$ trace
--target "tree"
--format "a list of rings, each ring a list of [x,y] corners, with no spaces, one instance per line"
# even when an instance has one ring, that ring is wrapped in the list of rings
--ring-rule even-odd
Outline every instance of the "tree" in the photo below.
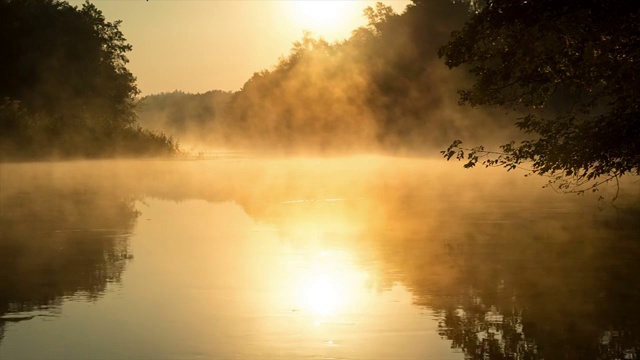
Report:
[[[350,38],[334,44],[307,34],[293,46],[291,53],[270,70],[257,73],[246,83],[242,90],[234,95],[225,110],[223,130],[230,129],[227,139],[241,139],[235,145],[276,149],[280,151],[309,151],[327,153],[380,150],[396,153],[426,153],[425,145],[439,148],[446,145],[441,134],[457,131],[466,120],[450,119],[450,103],[456,103],[455,85],[459,79],[459,74],[448,72],[437,55],[437,48],[449,38],[450,31],[462,26],[468,15],[464,4],[443,0],[416,1],[401,14],[394,13],[392,8],[380,3],[363,11],[369,24],[355,30]]]
[[[135,108],[138,91],[134,77],[126,67],[128,60],[125,54],[132,49],[119,29],[120,21],[108,22],[96,6],[86,1],[79,9],[61,0],[0,0],[0,43],[4,49],[0,61],[0,157],[42,157],[55,152],[62,156],[90,156],[113,155],[118,151],[114,144],[126,145],[127,151],[135,149],[135,144],[146,144],[157,150],[172,152],[173,144],[163,144],[163,138],[137,128]]]
[[[2,17],[0,28],[0,37],[5,50],[0,68],[1,74],[0,97],[18,100],[33,112],[44,112],[50,115],[69,115],[88,110],[92,116],[106,117],[113,121],[129,124],[133,121],[134,98],[138,93],[134,76],[128,71],[126,53],[132,49],[119,29],[120,21],[108,22],[97,7],[87,1],[79,10],[63,1],[51,0],[1,0],[0,4]]]
[[[636,2],[624,0],[486,0],[473,2],[472,14],[462,29],[453,33],[450,41],[438,51],[449,68],[465,66],[475,79],[473,86],[460,91],[460,103],[475,106],[490,106],[517,112],[519,116],[515,124],[526,136],[523,141],[506,143],[496,152],[488,151],[483,147],[463,148],[457,139],[443,153],[445,158],[467,159],[466,167],[472,167],[480,162],[486,166],[503,166],[509,170],[528,165],[532,173],[551,177],[550,183],[567,192],[596,191],[599,185],[617,179],[623,174],[640,174],[640,53],[640,7]]]

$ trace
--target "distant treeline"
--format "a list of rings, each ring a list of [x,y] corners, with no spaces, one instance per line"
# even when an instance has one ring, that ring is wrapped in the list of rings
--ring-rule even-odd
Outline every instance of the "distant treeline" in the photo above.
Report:
[[[107,22],[99,9],[88,2],[79,8],[57,0],[0,0],[0,42],[4,51],[0,61],[0,160],[26,160],[30,159],[162,155],[176,152],[174,141],[163,134],[142,129],[136,122],[136,96],[139,92],[135,83],[135,77],[128,71],[126,53],[132,49],[119,29],[120,22]]]
[[[139,110],[139,122],[142,127],[155,131],[172,134],[182,142],[193,145],[201,145],[214,146],[221,142],[219,125],[225,108],[234,93],[215,90],[200,94],[190,94],[178,91],[170,93],[163,93],[144,97],[140,103]]]
[[[364,11],[369,25],[354,30],[351,37],[341,42],[331,43],[308,34],[294,44],[289,55],[280,59],[272,69],[256,72],[239,91],[232,93],[214,91],[203,94],[172,93],[149,96],[143,99],[141,123],[148,127],[171,133],[186,143],[215,147],[239,148],[289,153],[306,152],[326,153],[364,151],[384,151],[419,152],[428,149],[440,149],[457,137],[484,139],[510,129],[510,121],[501,115],[488,120],[488,112],[459,107],[457,89],[470,83],[464,72],[449,71],[437,54],[439,47],[447,42],[453,30],[461,28],[469,15],[469,3],[446,0],[416,1],[401,14],[394,13],[391,8],[380,3]],[[486,120],[486,126],[476,126]]]

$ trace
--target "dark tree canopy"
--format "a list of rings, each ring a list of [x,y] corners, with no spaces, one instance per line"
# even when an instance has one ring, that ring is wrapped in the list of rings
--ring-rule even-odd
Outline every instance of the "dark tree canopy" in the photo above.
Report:
[[[367,151],[379,151],[405,153],[420,153],[430,146],[437,148],[447,145],[442,134],[458,133],[472,124],[471,117],[460,116],[454,121],[449,120],[451,112],[463,113],[467,110],[457,109],[455,86],[460,74],[448,72],[437,55],[438,48],[447,41],[452,30],[461,27],[468,15],[467,5],[446,0],[416,1],[401,14],[397,14],[389,7],[381,3],[364,11],[368,24],[353,31],[352,36],[341,42],[331,43],[308,34],[294,44],[290,54],[282,58],[274,68],[256,73],[230,100],[220,125],[231,146],[290,152],[304,152],[337,153]]]
[[[490,152],[481,147],[465,150],[457,140],[444,153],[446,158],[468,159],[467,167],[475,166],[484,157],[483,165],[502,166],[511,169],[527,164],[534,173],[551,176],[563,190],[582,192],[627,173],[638,174],[640,170],[640,19],[640,4],[634,1],[622,0],[488,0],[475,3],[474,11],[462,30],[453,33],[451,41],[439,50],[449,68],[463,66],[477,79],[471,87],[460,91],[460,103],[476,106],[491,106],[514,111],[521,114],[515,125],[529,137],[523,142],[504,144],[499,152]]]
[[[129,123],[133,121],[134,96],[138,94],[134,76],[125,68],[128,61],[125,54],[132,49],[119,29],[120,22],[109,23],[95,5],[88,3],[77,9],[65,2],[50,0],[2,0],[1,5],[0,37],[6,54],[0,59],[0,75],[3,80],[0,84],[0,97],[20,100],[28,109],[54,114],[79,111],[78,107],[83,106],[95,116],[100,115],[115,121]]]
[[[116,153],[116,148],[129,147],[125,152],[136,152],[135,147],[143,143],[146,149],[138,148],[143,152],[163,149],[169,151],[172,146],[166,139],[136,127],[135,98],[139,92],[134,77],[126,67],[128,60],[125,54],[132,49],[119,29],[120,21],[108,22],[96,6],[88,2],[77,8],[64,1],[54,0],[0,0],[0,42],[3,48],[0,65],[0,157],[39,157],[54,153],[63,156],[97,156]]]

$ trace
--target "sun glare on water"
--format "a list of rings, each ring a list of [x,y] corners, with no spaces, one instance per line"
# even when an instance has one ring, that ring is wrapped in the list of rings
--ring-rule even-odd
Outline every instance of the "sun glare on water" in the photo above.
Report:
[[[352,262],[351,255],[343,252],[335,251],[320,251],[313,256],[309,267],[301,273],[296,287],[298,292],[301,309],[305,310],[318,321],[331,317],[335,317],[345,313],[353,311],[352,306],[358,306],[364,295],[359,292],[364,290],[362,286],[368,276],[366,273],[356,268]]]
[[[307,286],[306,301],[308,309],[318,314],[325,315],[331,314],[339,304],[340,296],[332,280],[334,280],[324,276],[321,276],[311,279]]]

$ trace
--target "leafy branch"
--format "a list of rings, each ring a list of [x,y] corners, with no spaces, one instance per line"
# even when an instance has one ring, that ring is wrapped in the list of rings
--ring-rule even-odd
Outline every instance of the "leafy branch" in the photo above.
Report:
[[[486,150],[482,145],[470,148],[462,147],[462,140],[456,140],[445,149],[440,152],[447,161],[454,159],[460,161],[465,161],[464,168],[472,168],[479,164],[487,168],[492,167],[502,167],[508,171],[519,169],[527,172],[524,176],[538,175],[548,177],[548,182],[543,187],[548,187],[559,193],[583,195],[588,192],[596,193],[604,185],[615,181],[616,191],[611,200],[612,204],[618,197],[620,188],[619,179],[624,173],[614,170],[606,176],[599,177],[588,171],[577,171],[548,168],[531,154],[531,147],[534,141],[523,141],[520,146],[516,146],[514,141],[500,146],[500,151]],[[522,166],[526,163],[532,166]],[[598,200],[603,200],[602,195]]]

